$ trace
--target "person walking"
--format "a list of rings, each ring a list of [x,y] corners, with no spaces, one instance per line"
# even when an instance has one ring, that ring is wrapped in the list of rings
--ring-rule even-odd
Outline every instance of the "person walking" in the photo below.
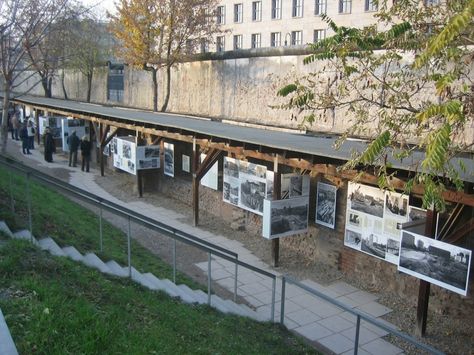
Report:
[[[82,155],[82,162],[81,169],[83,172],[85,167],[86,168],[86,172],[89,172],[90,156],[91,148],[91,144],[86,134],[82,139],[80,146],[81,151]]]
[[[80,144],[80,140],[77,136],[75,131],[72,131],[71,135],[67,138],[67,142],[69,150],[69,167],[74,166],[72,167],[76,167],[77,161],[77,157],[78,149]]]
[[[34,150],[34,145],[35,129],[32,121],[30,120],[28,120],[28,127],[27,125],[28,131],[28,147],[30,150]]]
[[[19,136],[20,122],[17,114],[16,111],[13,115],[11,120],[12,124],[13,131],[12,132],[12,139],[19,140]]]
[[[46,132],[44,138],[44,155],[45,161],[49,162],[53,162],[53,158],[52,157],[56,150],[53,136],[52,135],[49,128],[46,128]]]
[[[21,128],[20,131],[19,135],[22,141],[22,150],[23,154],[31,154],[29,150],[28,139],[28,134],[27,123],[25,122]]]

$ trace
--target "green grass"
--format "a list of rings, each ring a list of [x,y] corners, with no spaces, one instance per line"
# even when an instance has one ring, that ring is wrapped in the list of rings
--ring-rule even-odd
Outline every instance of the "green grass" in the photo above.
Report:
[[[94,270],[65,258],[53,257],[24,241],[8,240],[0,232],[0,306],[5,316],[18,349],[21,354],[257,354],[281,354],[318,353],[283,328],[269,323],[258,323],[245,318],[224,315],[206,306],[194,306],[186,305],[161,293],[149,291],[128,280],[102,275]],[[81,252],[98,251],[98,216],[63,196],[40,185],[31,183],[33,231],[36,237],[50,235],[61,245],[73,245]],[[28,227],[25,178],[0,170],[0,220],[5,220],[13,231]],[[126,237],[123,232],[104,221],[104,252],[101,256],[104,260],[113,259],[126,265]],[[132,240],[133,264],[140,270],[154,273],[160,277],[170,277],[171,267]],[[196,284],[183,275],[178,275],[178,281],[196,288]],[[11,208],[10,186],[13,193],[14,212]]]

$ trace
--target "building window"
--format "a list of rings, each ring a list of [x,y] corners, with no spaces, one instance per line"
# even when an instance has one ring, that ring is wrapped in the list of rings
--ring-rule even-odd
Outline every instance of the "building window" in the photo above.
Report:
[[[208,42],[207,39],[203,38],[201,38],[200,41],[200,49],[201,53],[205,53],[209,52]]]
[[[251,37],[251,48],[260,48],[261,46],[261,34],[259,33],[255,34],[252,34]]]
[[[366,12],[370,12],[377,11],[378,9],[378,5],[377,1],[371,0],[365,0],[365,10]]]
[[[271,47],[277,47],[281,46],[281,33],[279,32],[272,32],[271,34],[270,43]]]
[[[351,13],[352,1],[353,0],[339,0],[339,13]]]
[[[225,23],[225,6],[219,6],[217,7],[216,16],[216,20],[217,24],[224,25]]]
[[[255,1],[253,2],[252,3],[252,21],[261,21],[262,9],[262,2],[260,1]]]
[[[303,0],[293,0],[292,3],[292,17],[302,17],[303,13]]]
[[[274,19],[281,19],[281,0],[272,0],[271,18]]]
[[[302,43],[302,31],[292,31],[291,34],[291,45],[301,45]]]
[[[315,31],[314,29],[314,33],[313,42],[315,43],[321,40],[326,38],[326,30],[324,29],[316,29]]]
[[[321,15],[326,14],[327,10],[327,0],[315,0],[315,15]]]
[[[242,35],[234,35],[233,38],[234,42],[233,44],[233,48],[234,50],[238,50],[242,49],[242,45],[243,41]]]
[[[237,4],[234,4],[234,22],[237,23],[242,23],[243,19],[243,4],[241,3]]]
[[[435,6],[440,5],[440,0],[424,0],[425,7],[426,6]]]
[[[225,50],[225,36],[217,36],[216,41],[216,51],[219,52],[224,52]]]

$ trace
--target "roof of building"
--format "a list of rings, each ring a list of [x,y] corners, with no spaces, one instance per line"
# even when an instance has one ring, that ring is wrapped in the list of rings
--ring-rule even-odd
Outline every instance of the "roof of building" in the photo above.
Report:
[[[23,95],[14,99],[23,103],[39,106],[60,109],[68,112],[113,118],[134,122],[139,122],[158,125],[225,139],[278,149],[347,161],[351,158],[352,152],[364,150],[367,144],[364,140],[346,140],[338,150],[333,148],[338,137],[323,135],[312,135],[301,133],[292,133],[253,127],[249,127],[183,115],[164,113],[158,113],[136,109],[105,106],[80,102]],[[452,159],[452,165],[457,168],[463,181],[474,182],[474,154],[466,153],[461,156]],[[414,170],[425,155],[423,151],[415,151],[409,158],[398,160],[392,157],[389,160],[393,167],[402,170]],[[465,169],[460,168],[460,164],[464,165]]]

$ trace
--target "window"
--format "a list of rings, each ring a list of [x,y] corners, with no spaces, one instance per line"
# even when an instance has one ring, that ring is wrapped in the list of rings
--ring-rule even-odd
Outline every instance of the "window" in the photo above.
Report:
[[[281,0],[272,0],[271,18],[274,19],[281,19]]]
[[[315,15],[319,15],[326,14],[327,10],[327,0],[315,0]]]
[[[377,11],[378,9],[378,3],[376,1],[372,0],[365,0],[365,10],[366,12]]]
[[[217,36],[216,41],[216,51],[219,52],[224,52],[225,50],[225,36]]]
[[[219,6],[217,7],[216,16],[217,17],[216,20],[217,24],[221,24],[221,25],[225,24],[225,6]]]
[[[302,43],[302,31],[292,31],[291,34],[291,45],[301,45]]]
[[[201,53],[205,53],[209,52],[208,42],[207,39],[203,38],[201,38],[200,41],[200,49]]]
[[[339,0],[339,13],[351,13],[352,1],[353,0]]]
[[[315,43],[321,40],[326,38],[326,30],[324,29],[316,29],[315,31],[314,29],[314,33],[313,42]]]
[[[270,43],[271,47],[279,47],[281,44],[281,33],[279,32],[272,32],[271,34]]]
[[[261,34],[259,33],[255,34],[252,34],[251,37],[251,48],[260,48],[261,46]]]
[[[234,22],[237,23],[241,23],[243,19],[243,4],[241,3],[237,4],[234,4]]]
[[[424,0],[425,7],[426,6],[435,6],[440,5],[440,0]]]
[[[252,3],[252,21],[261,21],[262,7],[262,2],[260,1],[255,1],[253,2]]]
[[[303,13],[303,0],[293,0],[292,3],[292,17],[302,17]]]
[[[242,49],[242,44],[243,40],[242,35],[234,35],[233,37],[234,41],[233,45],[233,49],[236,50]]]

